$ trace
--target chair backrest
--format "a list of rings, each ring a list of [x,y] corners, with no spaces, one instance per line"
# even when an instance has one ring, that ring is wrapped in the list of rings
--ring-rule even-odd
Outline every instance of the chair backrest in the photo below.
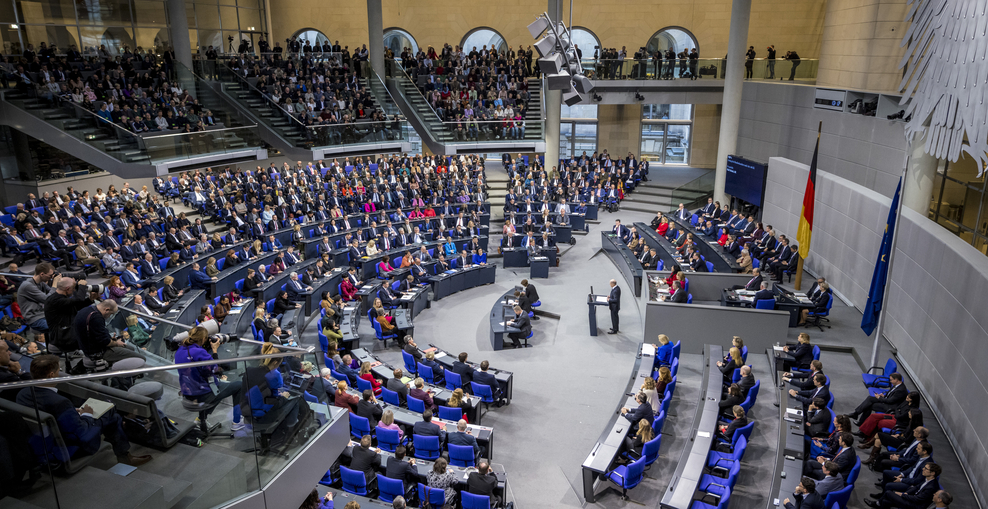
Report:
[[[371,431],[368,419],[351,413],[350,416],[350,425],[351,435],[358,440],[366,435],[370,435]]]
[[[240,279],[235,282],[235,288],[240,292],[242,292],[245,279]]]
[[[748,352],[748,348],[747,346],[743,346],[741,350],[742,362],[746,362],[746,360]]]
[[[886,363],[883,374],[886,378],[892,373],[897,372],[897,363],[894,358],[890,357]]]
[[[385,403],[397,406],[400,406],[400,401],[399,394],[396,392],[388,389],[382,386],[381,391],[382,399]]]
[[[622,485],[623,488],[630,489],[638,485],[641,481],[643,476],[645,464],[645,458],[644,456],[628,465],[626,476],[623,480]]]
[[[490,509],[490,496],[476,495],[464,490],[460,492],[462,509]]]
[[[448,444],[448,451],[451,465],[465,467],[470,467],[475,465],[474,457],[474,450],[472,446],[460,446],[452,444]]]
[[[655,417],[652,424],[652,428],[656,435],[660,435],[662,431],[666,417],[666,413],[660,409],[659,415]]]
[[[688,294],[687,303],[687,304],[691,304],[693,300],[693,298],[692,294]]]
[[[860,457],[855,459],[855,464],[850,471],[846,480],[847,484],[853,485],[856,481],[860,472],[862,463],[861,462]]]
[[[320,345],[321,350],[326,353],[328,353],[329,344],[328,339],[321,331],[322,330],[317,329],[318,340]]]
[[[476,383],[477,382],[471,382],[471,388],[474,395],[480,397],[482,401],[486,403],[490,403],[494,402],[493,394],[493,390],[489,385]]]
[[[393,503],[394,499],[399,496],[404,496],[404,485],[401,479],[392,479],[383,475],[378,475],[377,479],[379,490],[379,499],[388,503]]]
[[[419,501],[420,506],[425,507],[426,501],[428,501],[428,505],[435,508],[443,507],[445,504],[445,490],[436,488],[432,488],[418,482],[417,488]]]
[[[732,444],[737,444],[740,438],[742,437],[747,440],[750,439],[750,435],[753,429],[754,420],[746,425],[736,429],[732,438]]]
[[[819,346],[815,345],[814,345],[812,349],[813,357],[814,360],[819,360],[821,351]]]
[[[460,374],[457,373],[444,368],[445,388],[452,391],[458,388],[462,388],[462,382]]]
[[[419,362],[417,365],[418,375],[424,380],[429,383],[435,383],[435,376],[432,368],[423,364]]]
[[[438,415],[440,419],[448,420],[456,422],[462,418],[463,412],[459,408],[442,406],[440,405],[438,408]]]
[[[670,366],[671,375],[674,377],[677,376],[679,367],[679,359],[674,357]]]
[[[276,299],[271,299],[266,302],[266,311],[269,313],[273,313],[274,309],[274,300]]]
[[[660,406],[660,412],[662,413],[666,413],[671,402],[672,394],[670,393],[666,393]]]
[[[714,272],[714,265],[713,263],[709,261],[705,261],[705,264],[708,272]]]
[[[748,394],[751,398],[753,402],[756,400],[760,387],[760,380],[756,380],[755,384],[752,387],[749,391]]]
[[[409,396],[407,398],[407,405],[409,410],[416,412],[423,413],[425,410],[425,406],[423,400]]]
[[[740,462],[743,457],[748,443],[748,439],[743,435],[741,435],[733,446],[733,459]]]
[[[378,445],[381,449],[390,452],[394,452],[401,441],[400,438],[400,434],[398,430],[384,428],[378,425],[375,429]]]
[[[645,465],[651,465],[658,457],[661,444],[661,434],[656,434],[656,437],[643,445],[642,453],[642,457],[645,461]]]
[[[417,369],[416,365],[417,363],[413,355],[403,350],[402,351],[402,357],[404,362],[405,370],[413,374],[417,374]]]
[[[851,493],[855,485],[852,484],[847,484],[845,487],[839,490],[828,493],[825,498],[824,505],[825,508],[833,508],[844,509],[849,501]]]
[[[681,342],[677,340],[673,347],[673,358],[677,360],[679,359],[681,350]],[[678,361],[676,364],[678,365]]]
[[[433,460],[438,458],[441,452],[441,448],[438,436],[433,436],[413,435],[413,444],[416,458]]]
[[[373,386],[371,382],[359,377],[358,376],[356,385],[359,391],[362,392],[366,390],[373,390]]]
[[[755,301],[755,308],[758,309],[774,310],[777,302],[773,299],[759,299]]]
[[[677,377],[673,377],[672,381],[667,384],[665,390],[664,394],[668,394],[672,397],[675,393],[675,389],[678,381]]]
[[[221,270],[222,271],[225,265],[225,258],[217,260],[216,265],[217,269]]]
[[[342,480],[342,487],[345,492],[363,496],[368,494],[367,490],[366,479],[364,473],[359,471],[353,470],[349,468],[341,466],[340,468]]]

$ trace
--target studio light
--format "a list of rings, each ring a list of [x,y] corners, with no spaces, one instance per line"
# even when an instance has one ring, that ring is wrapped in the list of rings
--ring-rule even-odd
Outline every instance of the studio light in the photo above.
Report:
[[[558,74],[563,68],[564,62],[561,54],[557,53],[548,57],[538,59],[538,65],[541,72],[547,75]]]
[[[536,18],[536,20],[527,27],[533,39],[538,39],[545,30],[549,27],[549,23],[548,19],[540,16]]]
[[[537,62],[539,70],[545,75],[546,85],[549,90],[560,90],[564,92],[564,100],[567,105],[571,105],[579,103],[585,95],[591,92],[593,88],[592,82],[583,75],[583,69],[576,50],[572,43],[572,39],[569,29],[561,22],[556,23],[551,20],[546,12],[537,17],[535,21],[528,25],[528,29],[533,38],[537,40],[535,48],[540,57]],[[601,100],[595,94],[595,100]]]
[[[555,51],[556,45],[556,38],[552,34],[548,34],[546,37],[540,40],[534,45],[540,57],[545,57],[549,55]]]

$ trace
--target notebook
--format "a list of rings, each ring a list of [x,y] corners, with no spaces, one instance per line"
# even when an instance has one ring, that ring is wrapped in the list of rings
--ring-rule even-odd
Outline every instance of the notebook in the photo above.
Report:
[[[84,406],[88,405],[93,409],[92,416],[96,419],[100,418],[108,411],[113,408],[114,408],[114,404],[104,401],[90,398],[82,405]]]

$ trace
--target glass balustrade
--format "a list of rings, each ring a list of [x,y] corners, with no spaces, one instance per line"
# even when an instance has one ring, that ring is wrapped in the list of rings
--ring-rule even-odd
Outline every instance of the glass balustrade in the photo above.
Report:
[[[689,79],[695,76],[698,79],[724,79],[727,59],[707,59],[703,58],[693,61],[681,59],[669,60],[664,59],[658,60],[651,58],[645,60],[625,59],[621,60],[603,59],[584,59],[580,61],[586,76],[591,79],[600,80],[624,80]],[[815,83],[819,64],[819,59],[784,60],[779,58],[773,61],[765,59],[756,59],[751,62],[750,79],[761,80],[771,79],[778,80],[788,80],[791,76],[796,81]],[[748,78],[747,64],[742,69]]]

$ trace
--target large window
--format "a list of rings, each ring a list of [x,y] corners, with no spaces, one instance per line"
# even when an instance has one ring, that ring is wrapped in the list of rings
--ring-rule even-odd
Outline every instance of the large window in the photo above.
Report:
[[[578,104],[573,106],[562,105],[561,113],[559,158],[566,158],[580,156],[585,152],[589,155],[597,149],[597,104]]]
[[[295,34],[295,36],[303,47],[303,49],[307,42],[312,47],[314,51],[320,51],[323,45],[330,42],[329,38],[320,31],[313,29],[303,29]]]
[[[478,28],[468,33],[464,38],[461,44],[463,48],[464,52],[468,53],[474,49],[481,51],[485,46],[488,50],[492,48],[499,52],[507,50],[507,46],[503,37],[497,32],[488,28]]]
[[[665,164],[680,165],[689,163],[692,127],[693,105],[689,104],[644,104],[642,109],[641,158],[656,164]]]
[[[988,192],[985,175],[978,177],[979,163],[965,154],[956,163],[948,162],[938,170],[934,178],[934,185],[929,218],[966,241],[983,253],[988,254]]]
[[[582,27],[574,27],[570,30],[572,41],[582,54],[581,63],[592,63],[594,58],[595,48],[600,46],[600,42],[596,35],[587,29]]]
[[[658,49],[665,50],[672,48],[677,54],[685,49],[699,48],[695,37],[686,29],[679,27],[667,27],[655,33],[649,40],[646,47],[649,54],[654,54]]]
[[[418,46],[416,41],[413,36],[406,31],[398,28],[390,28],[384,31],[384,45],[391,50],[396,58],[400,58],[402,51],[406,48],[408,48],[413,57],[418,51]]]

